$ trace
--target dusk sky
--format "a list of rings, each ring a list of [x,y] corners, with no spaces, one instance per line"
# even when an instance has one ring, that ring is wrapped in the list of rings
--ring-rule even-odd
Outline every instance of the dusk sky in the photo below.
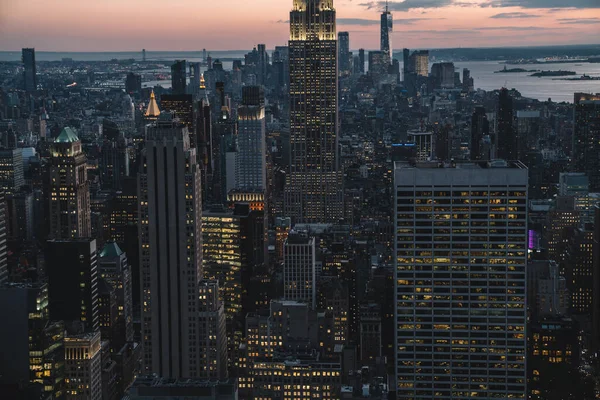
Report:
[[[34,47],[39,51],[139,51],[139,49],[180,51],[206,48],[210,50],[235,50],[251,48],[258,43],[266,43],[268,48],[288,43],[288,21],[292,0],[53,0],[0,0],[0,51],[15,51],[25,47]],[[406,0],[389,2],[394,15],[395,27],[393,43],[395,50],[405,47],[418,48],[517,46],[563,44],[600,44],[600,0]],[[338,31],[350,31],[351,49],[360,48],[373,49],[379,46],[379,13],[386,2],[363,0],[335,0],[338,22]]]

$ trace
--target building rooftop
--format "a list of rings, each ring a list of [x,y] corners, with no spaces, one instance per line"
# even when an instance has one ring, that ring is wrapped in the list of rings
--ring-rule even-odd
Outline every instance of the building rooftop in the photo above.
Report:
[[[401,169],[470,169],[468,170],[477,169],[496,169],[507,168],[526,169],[526,166],[519,161],[509,161],[498,159],[497,160],[483,161],[453,161],[449,162],[435,161],[419,161],[415,162],[397,161],[393,164],[396,170]]]
[[[117,244],[116,242],[112,242],[110,243],[106,243],[104,247],[100,253],[100,257],[105,258],[114,258],[119,256],[124,253],[123,252]]]
[[[56,138],[54,142],[57,143],[70,143],[76,142],[80,141],[74,129],[66,126]]]

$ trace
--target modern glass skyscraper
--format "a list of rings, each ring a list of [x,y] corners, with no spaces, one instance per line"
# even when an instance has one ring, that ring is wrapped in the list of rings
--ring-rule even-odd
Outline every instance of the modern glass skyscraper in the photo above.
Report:
[[[387,63],[392,65],[393,55],[392,37],[393,27],[393,17],[391,13],[388,8],[387,1],[386,4],[386,9],[381,15],[380,40],[380,49],[384,54]]]
[[[142,309],[143,371],[171,378],[187,377],[191,378],[200,376],[198,307],[199,282],[202,276],[201,217],[202,213],[200,176],[201,168],[197,163],[196,150],[191,148],[187,126],[172,120],[170,113],[162,113],[155,125],[148,128],[142,165],[144,166],[138,177],[140,256],[140,271],[142,290]]]
[[[502,88],[499,93],[497,123],[497,157],[501,159],[513,160],[517,158],[517,143],[514,126],[513,113],[513,100],[507,88]]]
[[[237,150],[235,174],[235,186],[237,190],[256,192],[263,192],[266,188],[266,154],[264,92],[261,86],[245,86],[242,92],[242,103],[238,109],[238,123]]]
[[[171,67],[172,94],[183,95],[181,94],[186,94],[187,79],[186,78],[186,60],[176,60],[174,64]]]
[[[35,54],[35,48],[22,48],[22,60],[24,68],[24,87],[25,91],[30,92],[37,90],[37,80]]]
[[[351,65],[349,37],[349,32],[338,32],[339,56],[339,61],[338,59],[340,73],[351,73]]]
[[[338,103],[336,15],[332,0],[293,0],[293,9],[290,13],[290,39],[289,43],[290,59],[290,171],[286,178],[285,199],[285,213],[296,222],[337,222],[343,215],[342,175],[338,166]]]
[[[443,164],[428,162],[415,164],[396,163],[394,171],[395,200],[396,304],[396,370],[398,399],[525,398],[526,378],[525,358],[526,350],[525,328],[527,315],[525,298],[527,247],[527,169],[521,162],[490,161]]]

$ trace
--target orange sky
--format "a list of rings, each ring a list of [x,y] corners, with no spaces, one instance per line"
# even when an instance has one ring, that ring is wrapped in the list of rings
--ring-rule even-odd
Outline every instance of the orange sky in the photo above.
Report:
[[[288,37],[288,17],[293,0],[0,0],[0,51],[18,50],[24,47],[34,47],[40,51],[126,51],[144,49],[151,50],[228,50],[248,49],[259,43],[266,43],[268,48],[286,44]],[[600,43],[600,0],[406,0],[390,2],[395,22],[393,41],[394,48],[486,47],[499,46]],[[338,31],[350,31],[351,49],[362,47],[372,49],[379,47],[378,32],[380,1],[362,0],[335,0],[338,20]]]

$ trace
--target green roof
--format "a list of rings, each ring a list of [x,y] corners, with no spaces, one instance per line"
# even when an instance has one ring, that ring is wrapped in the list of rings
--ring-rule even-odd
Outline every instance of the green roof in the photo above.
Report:
[[[123,252],[117,244],[116,242],[106,243],[103,249],[100,253],[100,257],[114,258],[119,256],[124,253]]]
[[[65,127],[58,136],[55,140],[55,143],[68,143],[77,142],[80,140],[79,139],[74,129],[69,127]]]

